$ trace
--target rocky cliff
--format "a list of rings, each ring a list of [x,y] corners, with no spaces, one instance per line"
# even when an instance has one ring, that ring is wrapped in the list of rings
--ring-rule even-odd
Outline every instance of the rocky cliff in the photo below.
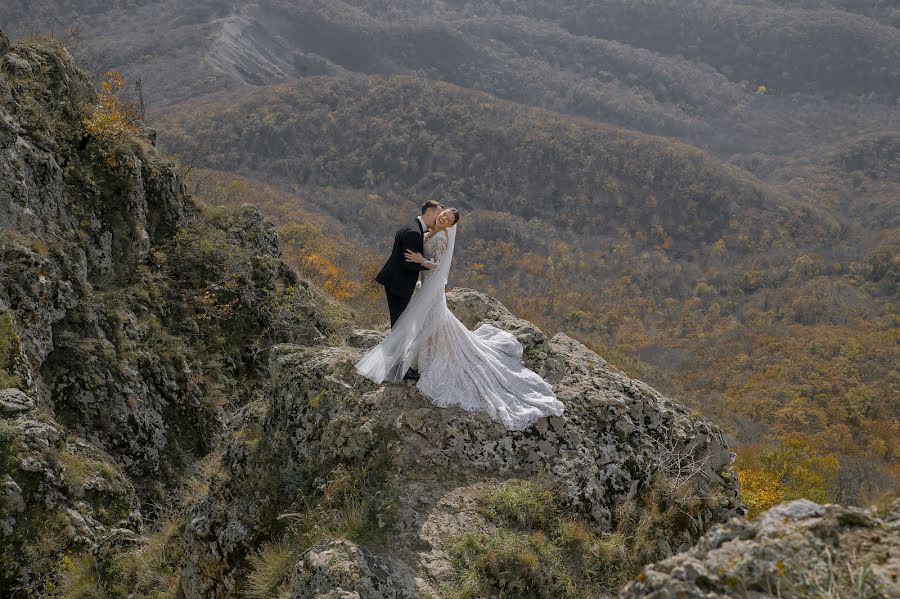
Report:
[[[527,364],[551,382],[566,407],[565,416],[545,418],[526,431],[512,433],[483,414],[432,407],[410,384],[375,386],[356,376],[353,365],[381,335],[372,331],[357,331],[341,346],[276,345],[270,353],[271,396],[254,434],[232,441],[226,453],[223,478],[192,511],[186,533],[189,545],[182,585],[189,596],[228,596],[240,589],[248,549],[274,540],[288,544],[292,569],[281,578],[293,597],[313,597],[339,590],[349,597],[447,597],[464,585],[476,596],[521,592],[522,596],[577,596],[614,591],[599,572],[596,577],[569,569],[564,560],[584,560],[608,573],[629,568],[628,548],[656,556],[689,546],[710,525],[738,511],[736,487],[728,475],[731,458],[719,430],[643,384],[620,374],[587,348],[562,334],[548,340],[536,327],[511,315],[500,303],[472,290],[456,290],[448,295],[451,307],[470,327],[488,321],[515,333],[526,347]],[[620,536],[622,558],[590,557],[593,546],[610,541],[612,531],[635,531],[644,526],[645,546],[635,547]],[[579,538],[569,548],[564,529]]]
[[[318,317],[322,303],[281,263],[273,228],[252,209],[204,214],[188,198],[171,164],[160,158],[147,135],[127,136],[109,142],[91,137],[82,125],[81,107],[96,101],[91,85],[63,49],[45,41],[13,45],[0,33],[0,389],[0,536],[0,595],[27,596],[55,590],[77,556],[93,554],[103,561],[103,547],[139,545],[147,520],[180,503],[175,498],[197,458],[208,455],[227,428],[226,406],[240,406],[260,393],[255,383],[265,371],[266,348],[276,341],[309,341],[330,333],[329,324]]]

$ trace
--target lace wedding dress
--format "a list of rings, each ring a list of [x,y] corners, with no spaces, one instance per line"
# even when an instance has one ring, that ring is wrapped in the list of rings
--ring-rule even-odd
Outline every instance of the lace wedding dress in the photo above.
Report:
[[[491,325],[485,324],[472,332],[449,311],[444,293],[455,244],[456,227],[454,226],[426,240],[424,250],[433,268],[423,272],[422,285],[387,337],[356,364],[358,373],[378,383],[385,380],[400,381],[410,366],[417,365],[420,376],[416,388],[438,407],[457,406],[468,411],[484,411],[511,430],[522,430],[543,416],[563,414],[564,406],[555,396],[549,384],[522,364],[523,347],[513,335]]]

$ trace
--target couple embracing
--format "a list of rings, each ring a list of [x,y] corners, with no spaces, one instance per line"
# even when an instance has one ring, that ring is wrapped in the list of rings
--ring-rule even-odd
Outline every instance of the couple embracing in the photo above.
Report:
[[[392,328],[389,334],[356,365],[358,373],[377,383],[414,379],[420,392],[438,407],[456,406],[468,411],[483,411],[512,430],[521,430],[543,416],[562,414],[564,409],[548,383],[522,364],[523,347],[513,335],[486,323],[473,332],[453,315],[446,303],[445,290],[455,246],[459,211],[429,199],[422,207],[421,214],[414,222],[397,230],[391,255],[375,280],[385,287]],[[421,288],[415,289],[421,275]]]

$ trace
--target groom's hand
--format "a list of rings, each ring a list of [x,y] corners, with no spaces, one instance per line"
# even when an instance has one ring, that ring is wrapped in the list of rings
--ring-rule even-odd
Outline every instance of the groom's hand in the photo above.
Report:
[[[405,253],[405,257],[406,261],[415,263],[417,264],[421,264],[425,262],[425,258],[421,253],[406,249]]]

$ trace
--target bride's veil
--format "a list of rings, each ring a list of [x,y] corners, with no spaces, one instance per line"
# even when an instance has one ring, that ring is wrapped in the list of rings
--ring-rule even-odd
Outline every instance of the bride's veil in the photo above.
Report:
[[[397,382],[403,379],[418,352],[418,344],[428,338],[438,319],[443,317],[446,306],[445,290],[455,246],[456,224],[446,230],[449,238],[447,250],[441,258],[437,268],[425,277],[421,288],[415,292],[409,304],[385,339],[369,352],[357,363],[356,368],[359,374],[380,384],[385,380]]]

